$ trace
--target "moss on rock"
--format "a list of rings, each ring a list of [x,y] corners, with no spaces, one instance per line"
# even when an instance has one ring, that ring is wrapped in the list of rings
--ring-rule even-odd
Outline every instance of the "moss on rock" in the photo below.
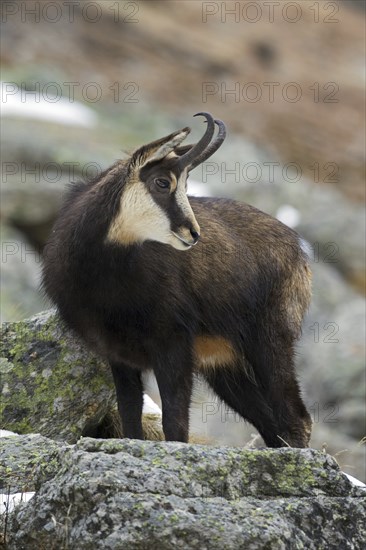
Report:
[[[78,340],[63,325],[55,312],[51,310],[21,322],[4,324],[1,329],[0,366],[1,379],[0,386],[1,397],[0,414],[2,428],[22,434],[36,432],[52,438],[72,442],[76,441],[84,431],[86,426],[97,426],[115,404],[115,392],[112,377],[109,369],[102,361],[86,350]]]
[[[234,448],[210,448],[197,445],[144,441],[82,438],[76,445],[61,447],[57,450],[58,472],[43,484],[31,501],[11,514],[8,544],[9,550],[24,548],[35,550],[42,548],[68,548],[72,550],[88,550],[92,548],[123,548],[167,550],[172,548],[209,549],[287,549],[302,548],[308,550],[350,548],[361,548],[365,536],[366,500],[364,491],[354,487],[339,469],[334,459],[320,452],[309,449],[250,450]]]

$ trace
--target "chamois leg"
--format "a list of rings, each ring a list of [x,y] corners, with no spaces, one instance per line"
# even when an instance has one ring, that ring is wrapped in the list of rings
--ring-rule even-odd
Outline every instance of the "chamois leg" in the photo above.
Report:
[[[274,381],[269,388],[266,396],[267,400],[273,411],[280,430],[279,435],[283,441],[283,445],[288,444],[293,447],[307,447],[311,436],[312,420],[303,402],[293,367],[283,372],[275,373]]]
[[[113,375],[116,391],[119,414],[121,418],[124,437],[134,439],[144,439],[142,427],[143,390],[140,372],[130,368],[122,364],[111,363],[111,367]]]
[[[154,372],[158,384],[162,405],[162,421],[163,429],[166,441],[173,441],[188,442],[189,432],[189,410],[191,398],[193,379],[193,370],[190,360],[182,354],[181,356],[175,351],[164,356],[160,367],[154,368]]]
[[[261,391],[260,388],[249,379],[241,366],[237,365],[230,367],[223,365],[217,367],[213,370],[204,373],[205,378],[216,394],[230,407],[243,418],[249,422],[256,428],[263,438],[267,446],[272,447],[280,447],[284,445],[277,436],[279,429],[274,414]]]
[[[277,435],[281,442],[280,446],[307,447],[310,439],[312,422],[301,397],[294,366],[294,347],[292,342],[286,342],[278,336],[276,345],[269,346],[263,341],[257,346],[257,350],[250,358],[262,394],[275,419],[278,430]]]

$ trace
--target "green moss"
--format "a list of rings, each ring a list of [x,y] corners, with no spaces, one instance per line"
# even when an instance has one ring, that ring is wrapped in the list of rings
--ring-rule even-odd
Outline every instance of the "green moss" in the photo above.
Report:
[[[5,324],[1,330],[2,342],[0,349],[3,384],[7,384],[7,392],[2,392],[0,412],[4,427],[19,433],[41,432],[47,435],[54,435],[46,430],[51,428],[51,417],[55,422],[55,435],[61,437],[68,433],[71,437],[80,436],[83,421],[88,415],[92,418],[95,414],[95,405],[91,399],[83,408],[82,397],[85,380],[85,366],[90,367],[90,376],[87,387],[97,396],[103,391],[114,392],[112,379],[108,387],[108,378],[101,362],[94,356],[82,348],[63,327],[56,314],[47,313],[35,319],[15,323]],[[59,403],[65,408],[72,407],[76,414],[70,415],[75,421],[65,422],[63,428],[65,432],[57,434],[57,422],[58,412],[55,408],[55,402]],[[84,370],[84,377],[73,376],[72,370],[79,368]],[[62,413],[67,416],[67,410]]]

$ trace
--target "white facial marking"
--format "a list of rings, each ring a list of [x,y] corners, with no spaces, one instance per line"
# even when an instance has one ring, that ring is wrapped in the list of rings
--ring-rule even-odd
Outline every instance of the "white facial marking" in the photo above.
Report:
[[[128,245],[142,243],[149,240],[168,244],[178,250],[189,250],[193,244],[190,230],[185,227],[179,228],[175,234],[171,229],[171,224],[168,215],[155,201],[146,186],[140,181],[135,181],[128,184],[122,193],[119,212],[110,226],[106,240],[112,242]],[[176,182],[175,199],[185,218],[190,221],[194,230],[199,233],[200,229],[188,200],[185,189],[186,183],[186,171],[184,171]]]
[[[178,206],[183,213],[186,219],[190,220],[193,229],[199,234],[200,232],[200,228],[198,224],[188,199],[186,192],[186,188],[187,170],[185,169],[181,174],[179,178],[177,183],[176,194],[176,201]],[[193,239],[188,228],[184,228],[179,232],[179,236],[185,240],[190,241]]]
[[[156,203],[142,182],[134,182],[127,187],[122,194],[119,213],[111,225],[107,236],[107,240],[127,245],[130,244],[141,243],[147,240],[153,240],[165,243],[169,243],[171,236],[170,223],[166,214]]]

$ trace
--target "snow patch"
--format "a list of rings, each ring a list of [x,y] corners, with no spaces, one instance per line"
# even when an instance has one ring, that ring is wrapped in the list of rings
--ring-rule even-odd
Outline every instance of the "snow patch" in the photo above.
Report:
[[[187,193],[190,195],[195,196],[212,196],[212,193],[211,193],[208,185],[201,182],[199,182],[195,180],[188,180],[187,185],[188,183],[188,189]]]
[[[86,106],[79,102],[63,96],[52,95],[48,93],[46,96],[39,92],[26,91],[14,83],[8,82],[1,82],[0,90],[1,117],[15,117],[41,120],[58,123],[64,125],[80,126],[90,128],[95,127],[97,123],[97,117],[96,113]]]
[[[20,434],[6,430],[4,430],[0,429],[0,438],[13,436],[17,436]]]
[[[162,412],[159,406],[145,393],[143,395],[143,414],[155,414],[161,416],[162,416]]]
[[[283,223],[292,228],[295,228],[299,224],[301,217],[299,210],[288,204],[284,204],[278,209],[276,214],[276,218]]]
[[[23,493],[4,494],[0,492],[0,514],[11,513],[19,504],[27,502],[34,496],[35,492],[21,492]]]
[[[366,490],[366,484],[362,482],[356,478],[351,475],[344,472],[342,472],[349,480],[353,485],[360,487],[365,490]]]

